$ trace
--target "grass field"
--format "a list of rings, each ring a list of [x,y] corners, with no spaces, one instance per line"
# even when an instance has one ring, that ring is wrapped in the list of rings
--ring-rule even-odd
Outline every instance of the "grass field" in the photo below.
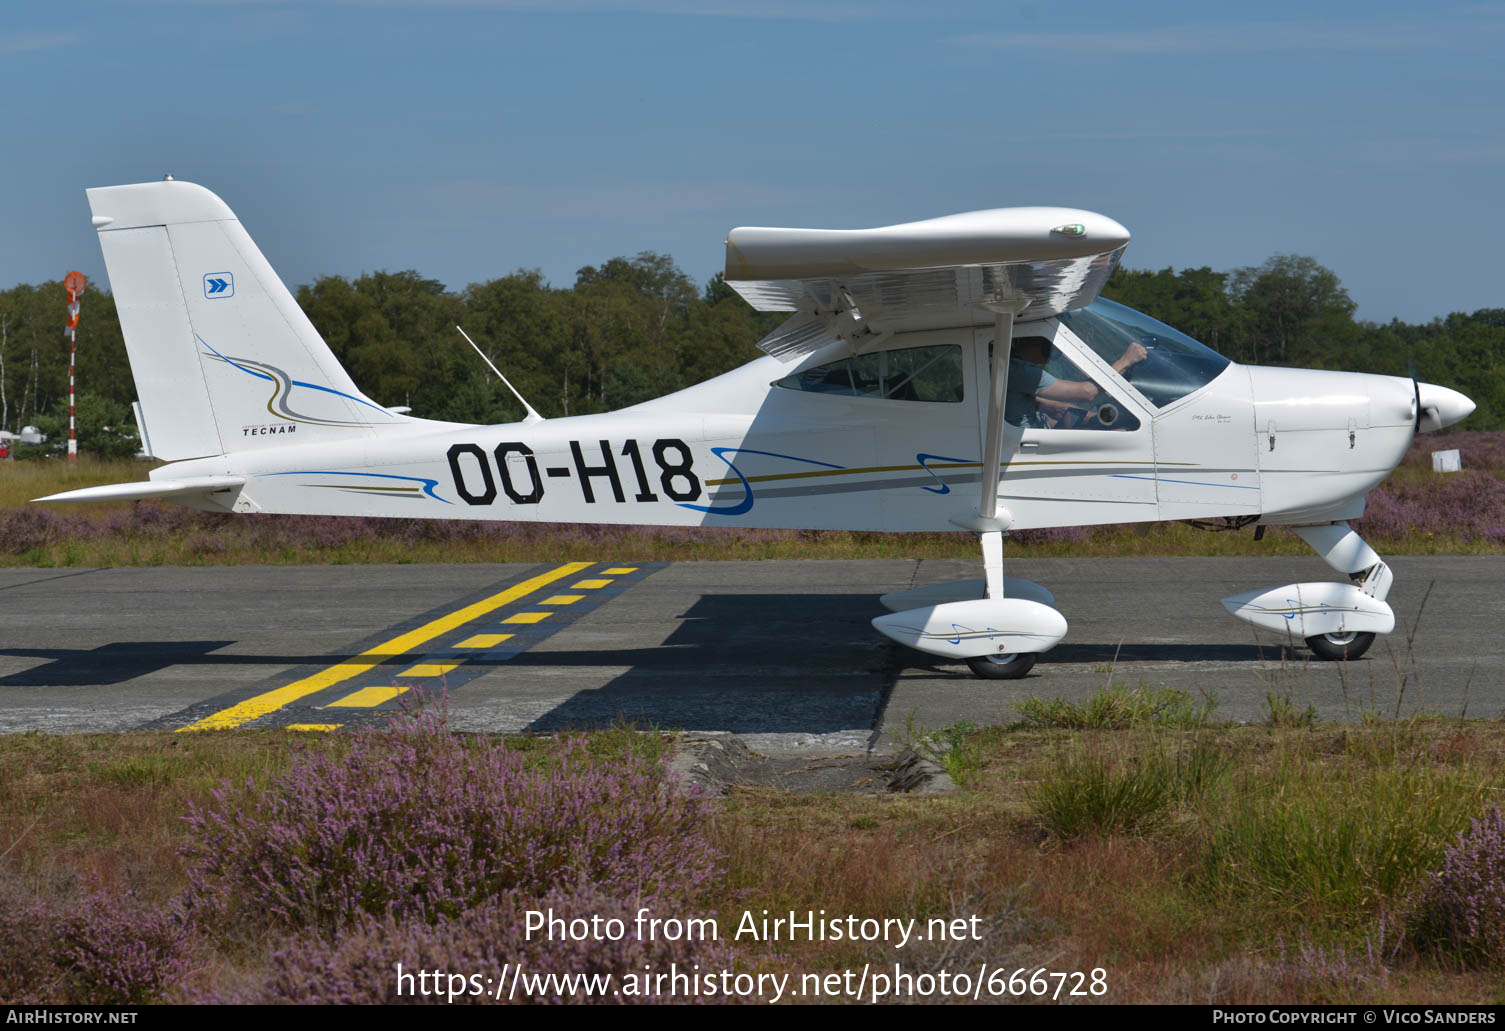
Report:
[[[72,467],[61,461],[0,463],[0,564],[15,566],[69,566],[563,561],[576,557],[585,549],[602,560],[801,559],[974,557],[975,543],[967,533],[886,534],[837,531],[794,531],[603,526],[263,515],[216,515],[158,502],[62,506],[31,506],[31,498],[86,486],[147,478],[145,463],[93,461],[86,456]],[[1357,528],[1381,554],[1496,554],[1505,549],[1505,433],[1475,433],[1421,438],[1392,478],[1371,493],[1368,512]],[[1011,538],[1012,553],[1031,556],[1282,555],[1310,554],[1304,542],[1279,528],[1257,543],[1250,532],[1208,533],[1180,523],[1025,531]],[[1441,476],[1430,471],[1430,451],[1457,446],[1464,455],[1465,472]]]
[[[1120,688],[1081,706],[1035,700],[1012,726],[919,732],[961,786],[949,796],[812,795],[744,788],[707,803],[683,855],[708,845],[719,872],[656,913],[714,918],[728,930],[744,911],[820,911],[864,917],[977,918],[978,939],[908,946],[858,942],[733,943],[717,960],[751,972],[828,973],[902,961],[911,969],[1105,971],[1107,993],[1084,1002],[1505,1002],[1505,951],[1481,956],[1428,931],[1422,899],[1450,844],[1505,796],[1505,730],[1499,723],[1417,719],[1345,725],[1227,725],[1188,699]],[[25,937],[17,927],[74,927],[55,940],[88,938],[63,915],[87,910],[94,890],[161,914],[188,911],[187,931],[157,942],[149,998],[171,1000],[260,991],[286,965],[290,941],[310,971],[276,989],[279,998],[318,996],[323,939],[269,921],[242,902],[238,920],[194,920],[192,827],[182,818],[222,780],[265,786],[286,775],[297,753],[326,756],[333,771],[350,760],[350,736],[303,738],[277,732],[0,738],[0,934]],[[109,995],[98,956],[33,942],[28,983],[0,959],[0,998],[98,1001]],[[616,764],[628,750],[654,764],[666,737],[617,728],[590,739],[593,754]],[[535,770],[559,761],[559,739],[523,738],[507,743],[470,739],[471,749],[512,749]],[[418,833],[393,796],[368,809],[390,842]],[[304,773],[296,788],[313,798],[326,786]],[[1494,857],[1495,897],[1505,880],[1504,852]],[[412,943],[400,920],[382,934]],[[368,877],[396,876],[396,859]]]

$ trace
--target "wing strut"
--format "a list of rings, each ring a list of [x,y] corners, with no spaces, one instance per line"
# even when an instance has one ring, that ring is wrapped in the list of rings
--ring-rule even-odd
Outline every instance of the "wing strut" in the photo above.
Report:
[[[995,333],[991,364],[990,387],[985,435],[979,513],[983,521],[993,521],[997,515],[997,494],[1001,473],[1001,456],[1005,424],[1004,420],[1014,318],[1012,310],[995,312]]]
[[[1001,476],[1001,455],[1005,425],[1006,397],[1012,346],[1013,311],[997,311],[995,315],[995,331],[990,376],[990,388],[985,436],[979,511],[982,521],[995,521],[998,515],[997,495]],[[987,598],[1000,601],[1004,596],[1003,553],[1003,533],[1001,528],[984,529],[981,535]]]
[[[978,509],[952,518],[951,523],[979,533],[983,552],[987,594],[992,599],[1004,598],[1002,551],[1002,535],[1012,523],[1012,514],[998,505],[998,490],[1002,475],[1002,448],[1006,428],[1005,415],[1013,330],[1016,314],[1024,305],[1024,299],[1017,299],[1014,304],[989,305],[994,314],[994,337]]]

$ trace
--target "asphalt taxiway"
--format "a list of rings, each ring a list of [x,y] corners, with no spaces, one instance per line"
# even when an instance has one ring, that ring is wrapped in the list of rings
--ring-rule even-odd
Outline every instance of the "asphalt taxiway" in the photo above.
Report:
[[[1071,625],[1067,638],[1020,681],[989,681],[890,642],[869,626],[884,592],[979,575],[977,562],[954,560],[613,563],[585,557],[570,564],[56,569],[0,569],[0,732],[74,732],[233,727],[337,728],[384,716],[414,687],[446,691],[454,727],[494,731],[553,730],[631,720],[667,728],[732,731],[764,750],[824,753],[881,748],[906,723],[937,727],[963,720],[982,725],[1015,719],[1014,704],[1029,696],[1083,698],[1108,683],[1164,685],[1216,700],[1218,718],[1261,721],[1271,694],[1330,719],[1429,712],[1452,716],[1505,717],[1505,634],[1500,633],[1505,558],[1465,556],[1394,558],[1397,630],[1357,662],[1328,664],[1228,616],[1218,599],[1247,589],[1336,577],[1316,558],[1017,559],[1007,572],[1047,585]]]

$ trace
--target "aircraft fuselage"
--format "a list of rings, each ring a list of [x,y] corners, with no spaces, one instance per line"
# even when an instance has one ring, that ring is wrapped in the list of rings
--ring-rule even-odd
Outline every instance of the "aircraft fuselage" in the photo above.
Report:
[[[799,368],[819,368],[830,355],[819,353],[795,367],[768,357],[686,390],[618,412],[490,426],[439,425],[426,432],[308,444],[319,428],[287,423],[245,427],[251,448],[159,469],[163,477],[246,476],[235,507],[241,511],[616,524],[907,531],[955,530],[951,519],[972,504],[981,465],[979,395],[987,377],[987,335],[978,329],[924,333],[923,345],[955,343],[964,351],[959,397],[942,401],[897,400],[775,387]],[[1099,380],[1120,411],[1114,427],[1009,426],[999,498],[1019,528],[1259,515],[1272,522],[1313,522],[1353,518],[1362,513],[1363,496],[1396,467],[1413,437],[1416,395],[1411,380],[1363,374],[1229,365],[1203,388],[1159,409],[1078,345],[1069,355]],[[900,336],[894,351],[917,344]],[[1057,331],[1056,347],[1073,346]]]

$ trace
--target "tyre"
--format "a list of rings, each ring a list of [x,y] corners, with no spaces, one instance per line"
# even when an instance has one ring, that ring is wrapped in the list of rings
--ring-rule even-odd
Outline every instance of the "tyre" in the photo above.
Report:
[[[1017,679],[1026,676],[1034,665],[1038,657],[1037,653],[1009,653],[1005,654],[971,657],[966,660],[969,667],[976,676],[986,679]]]
[[[1371,632],[1350,631],[1306,637],[1305,642],[1317,658],[1327,661],[1353,660],[1362,656],[1374,642],[1376,635]]]

